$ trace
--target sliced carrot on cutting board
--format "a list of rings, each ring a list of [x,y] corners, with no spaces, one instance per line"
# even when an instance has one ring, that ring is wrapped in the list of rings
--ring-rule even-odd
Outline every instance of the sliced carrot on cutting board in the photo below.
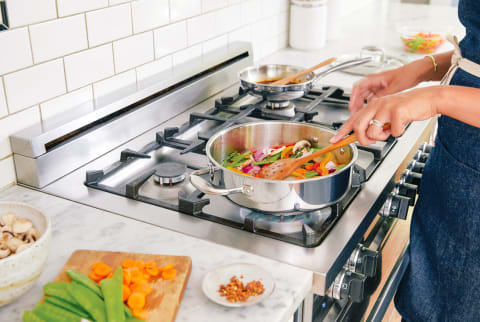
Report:
[[[141,293],[137,292],[133,292],[129,297],[127,301],[127,305],[133,310],[134,309],[143,309],[143,308],[145,305],[145,295]]]
[[[171,269],[165,270],[163,271],[161,277],[165,280],[170,280],[174,278],[175,278],[176,274],[176,270],[173,268],[169,268]]]
[[[122,288],[122,297],[124,302],[128,299],[131,294],[131,290],[130,289],[127,285],[123,285]]]

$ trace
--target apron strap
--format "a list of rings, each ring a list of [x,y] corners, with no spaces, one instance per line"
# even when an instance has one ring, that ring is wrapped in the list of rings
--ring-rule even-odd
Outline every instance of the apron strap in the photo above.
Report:
[[[480,65],[462,57],[460,48],[458,42],[457,36],[448,35],[447,39],[454,47],[454,52],[451,59],[451,65],[449,69],[443,78],[440,84],[442,85],[446,85],[450,84],[451,80],[458,68],[459,68],[475,76],[480,78]]]

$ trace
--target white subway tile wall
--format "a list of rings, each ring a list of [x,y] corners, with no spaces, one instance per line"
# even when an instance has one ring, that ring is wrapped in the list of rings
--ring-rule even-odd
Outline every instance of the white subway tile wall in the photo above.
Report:
[[[252,41],[255,59],[259,59],[287,45],[288,13],[288,0],[11,0],[7,2],[12,29],[0,33],[0,116],[0,189],[15,182],[15,176],[12,153],[8,137],[13,133],[43,120],[50,122],[56,116],[80,105],[93,105],[102,97],[124,88],[142,84],[154,75],[212,51],[218,51],[234,41]]]

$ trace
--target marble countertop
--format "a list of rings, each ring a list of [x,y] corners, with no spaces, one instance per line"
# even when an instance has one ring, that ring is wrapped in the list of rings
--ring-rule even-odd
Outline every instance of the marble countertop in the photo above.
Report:
[[[244,320],[255,321],[288,321],[311,289],[313,273],[227,247],[200,240],[178,233],[79,204],[20,186],[16,186],[0,193],[0,200],[9,200],[25,202],[41,210],[52,219],[52,239],[51,248],[45,269],[31,290],[19,299],[8,305],[0,308],[0,321],[20,321],[24,310],[32,309],[42,296],[42,286],[54,279],[73,251],[80,249],[87,249],[187,256],[192,257],[192,272],[177,317],[176,321],[194,321],[198,322],[225,321],[223,322]],[[222,265],[239,262],[256,264],[270,273],[275,281],[275,289],[271,296],[259,304],[246,308],[229,308],[213,303],[204,296],[201,287],[202,278],[207,271]]]
[[[32,309],[42,295],[42,285],[53,280],[72,252],[77,249],[91,249],[191,256],[193,263],[192,273],[176,321],[238,321],[242,320],[257,321],[285,321],[289,320],[304,298],[310,293],[312,284],[312,273],[307,271],[227,247],[208,242],[76,203],[22,187],[16,186],[0,193],[0,200],[15,200],[25,202],[37,207],[52,218],[53,228],[52,245],[46,268],[31,291],[10,305],[0,308],[0,321],[20,321],[23,310]],[[453,32],[461,38],[465,32],[458,21],[455,9],[450,7],[414,5],[376,0],[366,7],[356,12],[344,20],[342,38],[328,43],[326,47],[316,52],[303,52],[287,48],[276,53],[259,62],[283,63],[310,66],[327,57],[343,54],[357,54],[364,45],[375,45],[384,48],[387,54],[397,56],[409,61],[423,57],[419,55],[406,54],[402,49],[398,31],[402,25],[411,26],[446,23],[450,25]],[[220,306],[209,301],[203,294],[201,288],[201,281],[204,274],[217,266],[236,262],[255,263],[271,273],[275,280],[276,285],[274,293],[265,301],[249,308],[235,309]],[[334,73],[323,79],[320,84],[350,87],[359,77],[339,73]],[[441,47],[442,51],[451,49],[450,44]]]

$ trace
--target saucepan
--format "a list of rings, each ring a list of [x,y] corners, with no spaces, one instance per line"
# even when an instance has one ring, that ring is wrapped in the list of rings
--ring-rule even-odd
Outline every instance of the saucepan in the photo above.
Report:
[[[244,151],[262,148],[280,144],[286,144],[306,139],[310,141],[313,147],[323,147],[329,144],[329,140],[336,133],[330,129],[310,124],[286,121],[264,121],[244,124],[232,127],[217,133],[208,140],[206,147],[206,154],[211,164],[209,168],[193,171],[190,176],[190,181],[197,189],[206,194],[225,196],[238,205],[258,211],[280,215],[302,211],[310,211],[322,208],[337,202],[349,191],[351,184],[353,167],[358,155],[357,147],[353,144],[333,152],[336,159],[347,165],[343,169],[325,176],[300,180],[271,180],[247,176],[233,171],[221,165],[223,160],[233,151]]]
[[[242,87],[254,95],[259,96],[271,102],[282,102],[300,98],[307,94],[313,87],[316,81],[325,76],[331,73],[367,63],[371,61],[372,57],[355,59],[344,62],[328,68],[317,74],[312,72],[296,80],[294,83],[286,85],[274,85],[268,84],[273,82],[301,72],[304,68],[296,66],[288,65],[271,64],[249,67],[243,70],[239,73],[239,77]]]

